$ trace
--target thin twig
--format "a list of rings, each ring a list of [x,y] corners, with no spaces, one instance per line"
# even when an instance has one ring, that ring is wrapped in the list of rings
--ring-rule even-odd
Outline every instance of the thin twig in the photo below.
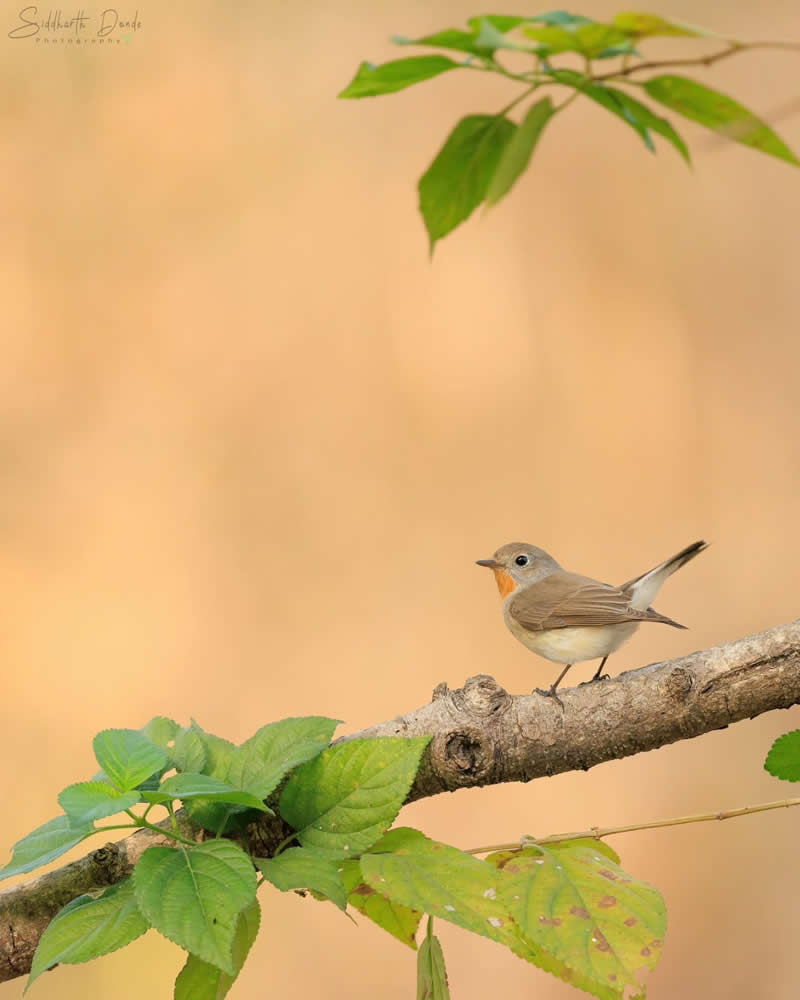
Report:
[[[540,84],[534,83],[518,96],[510,102],[497,113],[497,117],[501,117],[504,116],[518,104],[533,92]]]
[[[593,827],[585,831],[555,834],[540,838],[526,836],[515,842],[465,849],[465,853],[480,854],[519,849],[528,845],[547,844],[579,839],[601,839],[615,834],[727,819],[783,808],[789,808],[800,804],[800,797],[764,803],[754,806],[739,807],[731,810],[658,820],[605,828]]]
[[[644,62],[628,66],[624,66],[620,69],[591,77],[595,81],[625,77],[648,70],[670,68],[685,66],[701,66],[708,67],[736,53],[756,49],[770,48],[794,51],[800,52],[800,43],[786,42],[768,42],[746,43],[731,42],[726,48],[706,56],[683,59],[675,59]]]

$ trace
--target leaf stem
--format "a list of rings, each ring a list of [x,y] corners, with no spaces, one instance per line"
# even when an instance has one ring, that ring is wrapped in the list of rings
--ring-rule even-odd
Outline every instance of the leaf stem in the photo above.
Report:
[[[576,88],[566,99],[559,104],[554,105],[553,111],[561,111],[583,94],[584,91]]]
[[[97,833],[101,830],[126,829],[134,828],[146,828],[162,836],[168,837],[180,843],[195,847],[197,842],[184,837],[179,831],[178,826],[171,803],[168,806],[172,823],[172,830],[156,825],[146,820],[145,816],[138,816],[129,809],[125,810],[126,814],[133,820],[133,824],[127,824],[123,826],[111,826],[98,828]]]
[[[223,817],[221,821],[218,825],[216,833],[216,840],[221,838],[231,813],[231,806],[228,806],[224,813]]]
[[[99,827],[95,827],[88,836],[99,833],[124,829],[126,830],[137,829],[141,825],[137,822],[136,824],[117,824]]]
[[[285,838],[279,844],[273,853],[272,858],[277,857],[292,841],[296,839],[297,835],[296,833],[292,833],[292,834]]]
[[[532,84],[525,90],[497,113],[497,117],[502,117],[533,92],[540,84],[536,82]]]
[[[800,798],[791,798],[757,805],[740,807],[730,810],[657,820],[613,827],[594,827],[584,831],[549,835],[541,838],[525,837],[523,844],[547,844],[576,839],[601,839],[615,834],[682,825],[728,819],[783,808],[788,808],[800,805]],[[521,841],[485,846],[477,848],[466,849],[465,853],[480,854],[520,849]]]
[[[462,63],[459,67],[476,71],[500,75],[512,80],[530,84],[531,82],[531,73],[521,74],[514,73],[506,69],[497,63],[490,65],[479,65],[466,63]]]
[[[178,834],[178,826],[176,818],[174,812],[174,807],[172,802],[166,803],[166,804],[166,805],[169,816],[174,834]]]
[[[198,842],[187,838],[180,834],[177,828],[177,822],[173,831],[156,825],[142,819],[140,819],[137,825],[150,830],[162,836],[170,838],[184,845],[196,847]]]

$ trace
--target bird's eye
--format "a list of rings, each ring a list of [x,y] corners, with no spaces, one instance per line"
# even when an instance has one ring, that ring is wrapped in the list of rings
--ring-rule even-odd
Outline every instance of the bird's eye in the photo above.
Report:
[[[522,567],[527,565],[529,561],[529,557],[525,554],[521,554],[516,557],[514,561],[516,565]]]

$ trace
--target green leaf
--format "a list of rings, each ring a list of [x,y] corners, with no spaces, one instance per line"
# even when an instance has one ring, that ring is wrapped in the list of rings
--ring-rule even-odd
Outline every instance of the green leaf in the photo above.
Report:
[[[12,858],[8,865],[0,869],[0,880],[28,872],[57,858],[95,832],[91,823],[72,824],[68,816],[61,815],[39,827],[13,845]]]
[[[540,22],[553,25],[565,25],[578,26],[584,24],[596,23],[590,19],[582,15],[572,14],[566,11],[560,10],[555,10],[532,16],[526,20],[536,22]]]
[[[417,1000],[450,1000],[450,996],[444,958],[439,940],[433,933],[433,921],[429,916],[426,936],[418,952],[417,967]]]
[[[239,913],[255,900],[256,878],[251,861],[243,850],[229,840],[214,839],[190,848],[181,845],[177,849],[156,846],[148,848],[138,861],[133,875],[137,902],[142,912],[159,932],[191,953],[232,976],[236,973],[232,949]]]
[[[511,949],[518,955],[580,988],[586,988],[584,981],[556,959],[524,939],[511,917],[509,904],[504,893],[514,884],[510,876],[489,864],[452,847],[430,840],[418,831],[402,828],[390,832],[377,847],[391,847],[389,839],[394,835],[397,849],[390,853],[367,853],[361,857],[361,869],[365,881],[374,891],[399,904],[437,916],[465,929],[489,938]],[[610,1000],[610,994],[602,1000]]]
[[[432,253],[436,242],[466,220],[485,196],[499,161],[517,126],[504,116],[470,115],[459,122],[419,182],[420,208],[429,236]]]
[[[412,739],[392,738],[353,740],[333,746],[295,771],[287,783],[280,800],[280,814],[297,831],[297,838],[303,846],[313,847],[320,856],[341,858],[360,853],[370,847],[392,823],[404,801],[415,777],[421,755],[430,737]]]
[[[258,902],[255,900],[239,914],[232,944],[232,953],[234,973],[230,975],[191,954],[175,983],[174,1000],[224,1000],[240,971],[257,935],[260,923],[260,910]]]
[[[541,132],[554,113],[554,109],[549,98],[545,97],[530,107],[522,121],[505,147],[491,180],[485,198],[487,206],[495,204],[509,191],[517,179],[527,167]]]
[[[150,791],[157,789],[159,782],[165,771],[170,770],[173,765],[171,757],[171,750],[169,746],[181,728],[177,723],[167,717],[157,716],[152,719],[139,731],[152,742],[167,752],[169,758],[167,763],[164,767],[160,768],[142,782],[136,786],[137,790]],[[99,780],[108,780],[104,772],[100,772]]]
[[[602,984],[591,978],[583,976],[567,965],[557,959],[542,948],[536,946],[518,930],[515,935],[510,934],[508,944],[514,954],[578,989],[597,997],[602,1000],[643,1000],[644,993],[640,992],[624,994],[613,987],[613,983]]]
[[[660,893],[653,887],[634,879],[593,845],[581,842],[567,842],[492,855],[486,859],[512,877],[512,884],[504,887],[503,898],[518,929],[525,938],[599,988],[613,990],[612,995],[620,996],[628,989],[640,990],[642,973],[653,969],[659,959],[666,929],[666,910]]]
[[[194,823],[219,835],[223,835],[242,828],[249,821],[250,815],[247,807],[221,802],[213,798],[201,797],[196,799],[188,798],[184,804],[184,809]]]
[[[448,29],[418,38],[409,38],[397,35],[392,38],[393,43],[399,45],[416,45],[441,48],[472,54],[483,54],[477,48],[475,43],[478,29],[477,25],[475,30],[469,32],[459,29]]]
[[[613,25],[590,22],[571,22],[573,23],[551,24],[544,27],[533,26],[523,28],[522,33],[538,42],[545,47],[547,54],[555,54],[568,51],[573,51],[590,58],[602,57],[604,52],[609,49],[616,49],[614,55],[631,47],[627,34]]]
[[[168,745],[175,737],[181,727],[174,720],[161,716],[156,716],[147,723],[140,731],[148,739],[163,749],[167,750]]]
[[[452,847],[430,840],[418,831],[401,828],[391,831],[376,847],[396,847],[392,853],[367,853],[361,857],[361,869],[366,883],[377,892],[396,903],[437,916],[465,929],[489,938],[509,948],[517,955],[579,988],[591,992],[605,1000],[617,1000],[619,992],[599,991],[587,980],[523,936],[511,916],[515,884],[513,877],[489,864]]]
[[[190,730],[192,736],[186,736],[180,747],[186,752],[184,762],[187,766],[194,761],[203,763],[191,769],[230,784],[227,777],[236,749],[233,743],[206,732],[193,720]],[[206,829],[225,832],[231,829],[236,824],[232,818],[245,811],[243,807],[225,805],[206,798],[187,800],[185,808],[192,820]]]
[[[702,29],[696,28],[676,21],[672,21],[653,14],[637,12],[625,12],[617,15],[612,19],[613,25],[630,37],[637,38],[656,36],[677,36],[704,37],[710,34]]]
[[[323,717],[302,717],[285,719],[264,726],[238,748],[233,756],[225,779],[235,787],[246,790],[263,799],[273,791],[288,772],[317,756],[330,742],[333,733],[340,721]]]
[[[544,51],[550,54],[554,54],[565,51],[578,51],[578,45],[574,31],[571,31],[564,27],[554,25],[543,27],[533,26],[522,29],[524,35],[540,43]]]
[[[420,831],[409,827],[399,827],[390,830],[371,846],[369,854],[401,852],[412,850],[428,839]]]
[[[95,820],[110,816],[130,808],[141,800],[140,792],[136,791],[121,792],[105,782],[99,781],[89,781],[70,785],[59,794],[58,801],[74,825],[90,823]]]
[[[129,791],[147,779],[155,772],[167,766],[169,760],[165,751],[136,730],[124,729],[108,729],[96,735],[93,742],[94,751],[97,761],[115,787],[122,791]]]
[[[190,726],[179,730],[174,739],[174,746],[171,752],[171,757],[177,769],[182,772],[203,772],[207,764],[207,754],[202,735],[194,727]]]
[[[625,92],[613,88],[605,87],[606,91],[612,94],[614,99],[621,108],[622,116],[629,121],[636,121],[645,129],[650,129],[669,141],[687,163],[691,164],[688,148],[683,140],[667,120],[655,114],[650,108],[633,98]]]
[[[193,722],[193,727],[200,736],[204,746],[207,760],[202,772],[214,777],[224,780],[223,776],[227,774],[230,766],[230,762],[235,754],[236,748],[232,742],[202,730],[197,724]]]
[[[761,151],[795,165],[800,165],[800,161],[769,126],[747,109],[731,98],[689,79],[673,75],[664,75],[649,79],[644,85],[645,91],[654,99],[687,118],[701,124],[733,141]]]
[[[363,881],[359,862],[355,859],[342,862],[342,877],[347,895],[347,902],[365,916],[403,943],[416,950],[416,936],[422,913],[412,909],[385,897]]]
[[[611,24],[589,24],[578,27],[575,33],[579,47],[578,51],[588,58],[604,58],[621,54],[632,51],[633,47],[626,34]]]
[[[338,94],[338,98],[359,98],[375,96],[395,92],[439,75],[458,66],[456,62],[442,55],[416,56],[392,61],[376,66],[368,62],[362,62],[355,76],[345,89]]]
[[[497,27],[490,18],[480,17],[476,19],[471,19],[475,24],[476,35],[474,44],[476,52],[491,55],[498,49],[532,52],[536,51],[536,47],[525,44],[519,44],[507,38],[504,30]]]
[[[127,879],[109,888],[98,898],[84,895],[68,904],[53,919],[45,930],[36,949],[26,989],[45,971],[57,964],[78,964],[120,949],[145,933],[150,925],[140,912],[135,897],[131,879]]]
[[[775,740],[767,756],[764,766],[769,773],[779,779],[790,781],[800,781],[800,730],[795,730],[782,735]]]
[[[650,129],[668,140],[685,160],[690,163],[689,152],[684,141],[667,120],[657,115],[649,108],[623,91],[602,84],[590,82],[584,75],[571,70],[551,70],[550,75],[559,82],[575,88],[622,120],[626,124],[637,132],[650,150],[656,152],[650,133]]]
[[[603,839],[590,838],[577,838],[565,841],[560,841],[545,845],[549,849],[554,850],[558,850],[562,844],[566,844],[568,849],[573,849],[579,847],[585,847],[600,855],[611,860],[617,865],[621,863],[619,854],[607,843]]]
[[[176,738],[176,745],[180,740],[180,748],[186,765],[202,759],[202,765],[190,767],[180,767],[179,770],[189,770],[225,780],[232,759],[236,751],[235,745],[229,741],[203,730],[193,719],[191,726]]]
[[[507,33],[528,20],[525,16],[491,15],[487,15],[477,16],[469,18],[467,22],[474,32],[479,32],[483,23],[488,23],[494,28],[503,33]]]
[[[361,869],[367,884],[383,895],[407,906],[424,911],[493,940],[509,948],[517,955],[567,982],[604,1000],[620,1000],[623,991],[610,983],[602,984],[569,966],[523,933],[512,912],[520,906],[524,891],[519,874],[513,874],[449,846],[429,840],[417,831],[400,829],[387,835],[386,842],[395,833],[403,836],[399,849],[392,853],[367,853],[361,857]]]
[[[234,788],[262,800],[274,790],[288,771],[317,755],[328,743],[339,721],[322,717],[313,716],[287,719],[264,726],[239,747],[197,729],[197,733],[207,759],[203,771]],[[217,804],[210,797],[187,802],[187,810],[192,819],[206,829],[230,829],[237,821],[242,810],[238,809],[229,810]]]
[[[506,912],[497,901],[502,883],[508,879],[496,868],[455,848],[430,840],[418,831],[401,828],[390,833],[402,834],[404,839],[398,850],[385,853],[367,853],[361,856],[361,869],[365,882],[377,892],[408,907],[440,917],[466,929],[508,945],[511,924]]]
[[[496,48],[531,50],[530,46],[516,44],[505,37],[506,33],[525,21],[525,18],[500,15],[473,16],[468,22],[470,31],[459,29],[448,29],[418,38],[409,38],[402,36],[393,36],[392,41],[399,45],[417,45],[447,49],[468,54],[485,60],[490,59]]]
[[[321,893],[342,910],[346,910],[347,896],[341,874],[336,864],[321,858],[303,848],[291,848],[271,859],[254,858],[255,863],[269,882],[281,891],[287,891],[295,889],[308,889]]]
[[[142,793],[154,791],[158,789],[161,776],[170,768],[168,766],[167,768],[161,769],[155,772],[149,777],[137,785],[135,790]]]
[[[141,795],[147,802],[165,803],[175,799],[188,800],[200,798],[239,805],[264,812],[271,812],[257,796],[236,789],[229,784],[203,774],[187,773],[182,772],[165,780],[155,792],[145,792]]]
[[[550,74],[556,81],[573,87],[618,117],[637,132],[649,150],[655,153],[655,148],[647,127],[636,115],[633,111],[633,106],[621,100],[621,96],[626,97],[622,92],[598,83],[594,83],[582,74],[572,70],[550,70]]]

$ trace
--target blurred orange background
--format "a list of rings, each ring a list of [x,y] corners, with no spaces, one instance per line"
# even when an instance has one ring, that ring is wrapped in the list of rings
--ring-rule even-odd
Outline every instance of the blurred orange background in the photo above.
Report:
[[[400,57],[387,38],[459,25],[481,9],[466,0],[393,3],[139,4],[140,30],[117,46],[46,45],[6,38],[18,9],[5,4],[2,37],[3,328],[0,334],[0,593],[3,605],[1,708],[5,846],[56,814],[59,789],[92,773],[91,736],[106,726],[137,727],[161,713],[241,741],[265,722],[295,714],[331,714],[350,732],[424,704],[436,684],[488,671],[515,694],[552,682],[556,667],[531,655],[504,630],[493,580],[473,562],[516,538],[543,545],[568,568],[619,583],[703,536],[714,546],[669,582],[657,607],[693,629],[646,628],[609,662],[613,673],[723,642],[797,617],[800,488],[798,172],[677,120],[695,155],[693,172],[666,146],[653,158],[621,123],[580,101],[544,135],[530,171],[498,209],[477,215],[440,245],[430,262],[414,185],[458,117],[501,108],[516,92],[502,81],[457,72],[385,99],[336,101],[360,61]],[[725,823],[631,834],[614,839],[627,869],[663,890],[671,919],[663,959],[650,984],[652,998],[795,997],[799,870],[796,812],[782,811]],[[733,807],[793,794],[761,768],[772,738],[798,724],[797,709],[578,774],[439,797],[406,808],[400,820],[459,846]],[[263,929],[232,997],[411,998],[415,989],[414,955],[376,927],[297,896],[263,892]],[[61,968],[36,983],[35,998],[169,997],[182,956],[154,931],[126,950],[84,966]],[[499,996],[562,1000],[579,994],[489,942],[440,924],[454,1000]],[[766,114],[797,99],[797,55],[761,51],[694,74]],[[659,12],[708,25],[726,37],[800,40],[800,11],[792,3],[680,3]],[[793,149],[800,150],[800,115],[776,123]],[[587,0],[579,11],[603,19],[618,8]],[[698,43],[676,39],[656,50],[685,56]],[[7,1000],[22,996],[23,980],[0,987]]]

